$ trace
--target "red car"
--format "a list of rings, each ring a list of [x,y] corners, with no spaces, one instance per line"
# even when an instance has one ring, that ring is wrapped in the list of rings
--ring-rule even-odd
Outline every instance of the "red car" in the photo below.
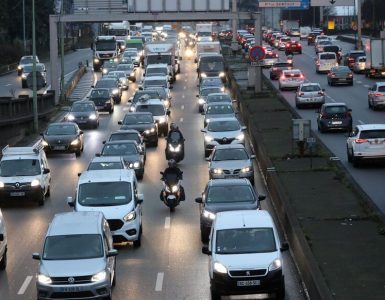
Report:
[[[302,45],[297,41],[291,41],[287,43],[285,47],[285,53],[286,55],[296,53],[302,54]]]

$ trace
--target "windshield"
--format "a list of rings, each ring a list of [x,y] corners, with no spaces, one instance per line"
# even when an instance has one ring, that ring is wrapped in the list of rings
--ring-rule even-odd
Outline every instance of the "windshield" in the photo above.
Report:
[[[171,55],[167,55],[164,54],[160,55],[151,55],[147,56],[147,65],[152,64],[165,64],[172,65],[171,60],[172,62],[171,57],[172,59]]]
[[[133,140],[139,143],[140,143],[140,138],[138,134],[133,132],[134,133],[128,132],[124,132],[120,133],[117,133],[111,134],[109,141],[126,140]]]
[[[110,88],[117,87],[116,82],[115,80],[108,80],[104,79],[106,80],[101,80],[97,81],[96,85],[94,86],[97,88]]]
[[[233,109],[231,105],[211,105],[207,107],[207,109],[206,114],[210,115],[211,114],[230,114],[234,113]]]
[[[176,131],[172,131],[170,135],[169,140],[173,142],[178,142],[180,140],[181,136],[180,132]]]
[[[208,131],[214,132],[233,131],[240,130],[240,126],[238,122],[236,121],[210,121],[207,127],[208,129]]]
[[[33,65],[26,65],[25,67],[24,65],[23,72],[25,73],[29,73],[33,71]],[[41,72],[43,72],[45,70],[43,65],[36,65],[36,71]]]
[[[133,143],[116,143],[112,144],[105,144],[105,145],[102,151],[102,156],[123,156],[136,154],[138,153],[137,148]]]
[[[200,85],[201,86],[222,86],[223,84],[221,78],[204,78],[206,79],[202,79],[202,81]]]
[[[39,175],[41,172],[41,167],[39,163],[39,160],[35,159],[19,159],[15,160],[5,160],[1,161],[0,166],[0,176],[4,177],[21,176],[32,176]]]
[[[165,110],[163,105],[139,105],[136,107],[136,111],[139,112],[151,112],[153,116],[161,116],[165,115]]]
[[[216,248],[215,250],[217,254],[234,254],[257,253],[266,253],[273,252],[277,251],[276,246],[273,229],[271,228],[238,228],[234,229],[218,230],[216,234]]]
[[[131,185],[129,182],[119,181],[117,182],[100,182],[84,183],[79,185],[78,200],[79,204],[83,206],[95,207],[98,206],[116,206],[128,204],[132,200],[131,193]]]
[[[216,102],[232,102],[232,101],[229,95],[225,94],[226,95],[208,95],[206,103],[207,101],[207,103]]]
[[[86,103],[73,103],[71,111],[74,112],[86,112],[95,111],[95,109],[93,105],[89,103],[85,104]]]
[[[45,241],[42,259],[47,260],[66,260],[89,259],[102,257],[104,256],[103,243],[100,234],[81,234],[77,235],[64,235],[48,236]]]
[[[157,92],[157,95],[154,97],[151,98],[158,98],[165,99],[167,98],[167,94],[165,88],[161,87],[157,88],[158,87],[150,87],[147,89],[145,90],[153,90]]]
[[[209,94],[213,93],[217,93],[221,92],[221,88],[217,87],[212,87],[214,88],[205,88],[200,91],[202,97],[203,96],[207,96]]]
[[[360,139],[384,139],[385,137],[385,130],[363,130],[365,131],[361,131],[360,135]]]
[[[207,56],[209,57],[202,57],[200,60],[200,64],[199,69],[201,72],[208,71],[223,71],[224,69],[223,57],[222,59],[220,59],[213,57]]]
[[[344,66],[338,66],[340,67],[335,67],[331,69],[332,72],[339,73],[346,73],[346,72],[350,73],[350,69],[348,67]]]
[[[215,151],[212,160],[214,161],[233,160],[245,160],[249,159],[247,152],[246,153],[245,149],[219,149]]]
[[[33,61],[33,57],[25,57],[21,59],[20,64],[27,64],[31,63],[32,65]],[[37,62],[39,61],[36,56],[36,60]]]
[[[109,95],[109,90],[105,89],[93,89],[91,92],[90,98],[109,98],[110,94]]]
[[[118,71],[131,71],[129,72],[133,71],[133,66],[129,64],[121,64],[123,65],[118,65],[117,68]]]
[[[255,202],[256,200],[250,186],[246,185],[225,185],[223,186],[211,186],[208,191],[206,198],[206,203],[225,203],[246,202]]]
[[[46,135],[75,135],[76,133],[76,129],[74,125],[70,124],[57,124],[53,125],[49,125],[49,126],[46,132]]]
[[[325,112],[328,114],[343,113],[347,112],[347,107],[345,106],[328,106],[325,108]]]
[[[130,114],[125,116],[123,123],[125,125],[139,124],[143,124],[154,123],[153,119],[151,115],[146,114],[134,115]]]
[[[307,86],[302,86],[301,91],[304,92],[317,92],[321,90],[321,89],[319,85],[305,85]]]
[[[102,41],[100,40],[95,43],[95,47],[96,51],[115,51],[117,47],[117,45],[116,41],[110,41],[112,40],[106,41]]]
[[[137,92],[135,93],[133,98],[133,102],[137,102],[140,99],[144,100],[153,99],[158,99],[159,97],[159,95],[157,91],[153,91],[147,90],[144,92]]]
[[[167,87],[167,83],[168,83],[166,79],[161,79],[157,80],[151,79],[147,79],[149,80],[145,80],[143,86],[145,88],[151,86],[158,86]]]
[[[147,76],[151,74],[162,74],[167,75],[168,73],[168,72],[167,68],[148,68],[147,71]]]
[[[87,170],[101,170],[120,169],[124,169],[122,162],[118,161],[120,162],[91,162],[89,165]]]

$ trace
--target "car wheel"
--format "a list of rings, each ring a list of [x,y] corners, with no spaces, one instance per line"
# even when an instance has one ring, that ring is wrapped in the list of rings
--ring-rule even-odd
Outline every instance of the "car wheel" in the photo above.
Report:
[[[169,207],[170,213],[175,212],[175,206],[171,206]]]
[[[22,84],[22,88],[27,88],[27,85],[25,81],[23,79]]]
[[[134,84],[136,82],[136,78],[133,78],[132,81]]]
[[[360,162],[359,158],[358,158],[353,155],[352,154],[352,159],[353,167],[355,168],[359,168],[360,166]]]
[[[111,286],[114,287],[116,286],[116,266],[114,269],[114,276],[112,280]]]
[[[138,175],[137,178],[138,180],[142,180],[144,176],[144,168],[143,171],[141,170]]]
[[[350,162],[351,164],[352,160],[352,152],[347,146],[347,156],[348,162]]]
[[[80,157],[81,155],[81,149],[77,150],[75,153],[76,157]]]
[[[276,293],[275,299],[280,300],[286,299],[285,298],[285,287],[282,288],[277,292]]]
[[[221,295],[215,290],[211,288],[210,287],[211,300],[221,300]]]
[[[352,82],[348,84],[351,86],[353,86],[354,83]]]
[[[45,202],[45,195],[43,191],[42,194],[39,198],[38,201],[38,206],[43,206]]]
[[[134,248],[139,248],[141,245],[141,234],[139,233],[138,239],[134,241],[133,240],[133,244]]]
[[[154,147],[157,147],[158,145],[158,138],[156,141],[152,143],[153,148]]]
[[[1,261],[0,264],[0,270],[4,270],[6,269],[7,261],[7,249],[6,249],[3,256]]]
[[[302,54],[302,51],[299,51],[299,54]]]
[[[201,242],[203,243],[207,243],[208,241],[208,236],[204,234],[204,233],[201,229]]]
[[[50,197],[50,187],[49,185],[46,193],[46,197]]]

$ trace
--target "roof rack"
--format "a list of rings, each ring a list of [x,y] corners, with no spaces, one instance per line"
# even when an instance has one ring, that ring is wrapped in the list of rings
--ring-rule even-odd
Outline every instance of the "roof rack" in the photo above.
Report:
[[[5,146],[2,150],[2,154],[3,156],[20,155],[36,155],[40,153],[44,148],[43,143],[42,145],[42,141],[40,138],[34,145],[25,147],[9,147],[9,145]]]

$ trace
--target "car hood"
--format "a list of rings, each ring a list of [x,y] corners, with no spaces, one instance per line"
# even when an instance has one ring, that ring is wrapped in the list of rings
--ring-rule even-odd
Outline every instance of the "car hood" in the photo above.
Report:
[[[69,143],[78,137],[76,136],[78,135],[44,135],[44,138],[47,142],[64,143],[62,144]]]
[[[42,174],[36,174],[38,175],[30,176],[19,176],[1,177],[0,175],[0,181],[4,183],[28,183],[33,182],[31,181],[37,178],[37,177],[41,175]]]
[[[128,163],[137,161],[141,161],[141,158],[139,154],[133,154],[129,155],[123,155],[121,156],[125,162],[129,162]]]
[[[225,266],[230,270],[249,269],[247,270],[254,269],[267,269],[272,262],[279,257],[278,252],[271,252],[267,253],[258,253],[236,254],[215,254],[215,260],[221,263]]]
[[[107,220],[112,219],[121,219],[126,215],[133,210],[134,206],[134,202],[132,199],[128,204],[112,206],[84,206],[80,205],[77,201],[76,206],[76,211],[87,211],[102,212],[105,217]]]
[[[209,165],[210,168],[233,169],[240,169],[242,168],[251,166],[251,161],[249,160],[224,160],[222,161],[211,161]]]
[[[95,112],[94,111],[91,111],[87,112],[72,112],[68,113],[71,114],[76,117],[88,117],[93,114],[95,114]]]
[[[106,263],[104,258],[96,258],[94,259],[68,260],[42,260],[40,266],[40,272],[51,277],[68,277],[93,275],[99,272],[104,270]]]
[[[253,210],[257,209],[257,201],[253,202],[239,202],[233,201],[235,202],[225,203],[206,203],[204,208],[211,212],[215,213],[219,212],[237,210]]]
[[[147,129],[150,129],[154,127],[154,124],[152,123],[145,123],[143,124],[138,124],[126,125],[122,125],[121,129],[124,130],[130,129],[134,129],[140,132],[141,133]]]
[[[209,131],[206,133],[215,139],[228,138],[228,139],[235,138],[242,133],[240,130],[235,130],[237,131],[231,131],[215,132]]]
[[[234,113],[231,113],[227,114],[209,114],[205,115],[205,120],[210,119],[218,118],[222,118],[235,117],[235,114]]]

